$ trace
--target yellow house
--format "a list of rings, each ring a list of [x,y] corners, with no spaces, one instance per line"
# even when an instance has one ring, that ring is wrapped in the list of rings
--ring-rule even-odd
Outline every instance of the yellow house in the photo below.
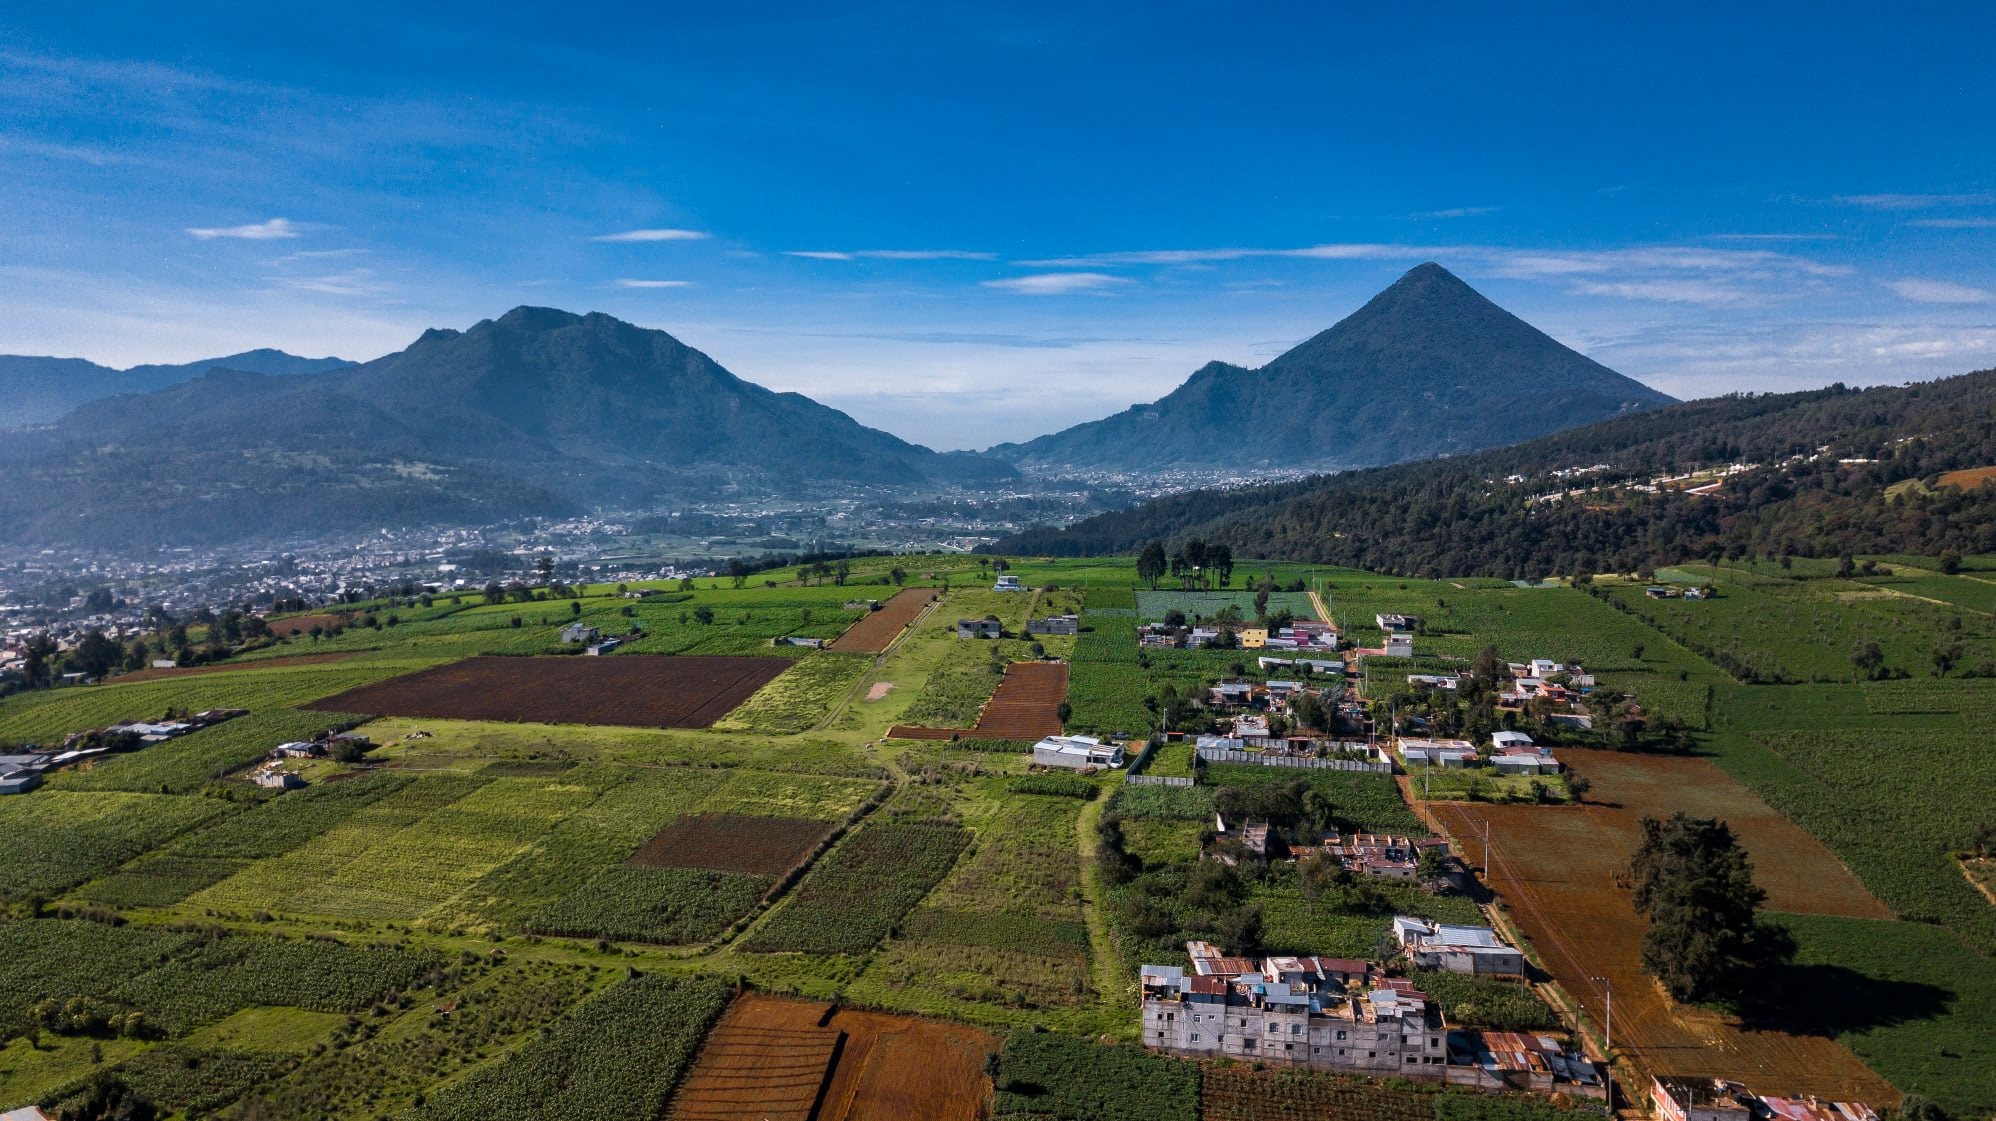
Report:
[[[1243,628],[1236,633],[1241,647],[1245,649],[1259,649],[1265,647],[1269,634],[1267,628]]]

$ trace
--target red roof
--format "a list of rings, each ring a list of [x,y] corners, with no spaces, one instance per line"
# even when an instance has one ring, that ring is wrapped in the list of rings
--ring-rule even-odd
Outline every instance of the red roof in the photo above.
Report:
[[[1194,994],[1209,995],[1225,995],[1228,991],[1228,985],[1225,979],[1212,976],[1195,976],[1189,979],[1189,991]]]

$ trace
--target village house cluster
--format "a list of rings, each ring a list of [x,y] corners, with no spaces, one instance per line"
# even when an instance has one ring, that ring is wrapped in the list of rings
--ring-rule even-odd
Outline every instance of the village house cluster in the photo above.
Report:
[[[1144,624],[1138,628],[1139,645],[1146,648],[1191,649],[1214,647],[1322,652],[1335,652],[1339,649],[1340,635],[1333,624],[1313,621],[1299,621],[1276,627],[1216,622],[1183,624],[1161,623]]]
[[[1229,1058],[1273,1065],[1408,1078],[1497,1090],[1560,1091],[1598,1099],[1605,1095],[1603,1075],[1594,1063],[1548,1036],[1450,1029],[1437,1005],[1411,981],[1387,976],[1381,968],[1362,960],[1309,956],[1231,957],[1206,941],[1187,942],[1188,966],[1144,965],[1140,972],[1144,1046],[1163,1053],[1194,1058]]]
[[[1661,1076],[1652,1079],[1649,1098],[1655,1115],[1663,1121],[1878,1121],[1877,1112],[1864,1103],[1822,1100],[1811,1097],[1785,1097],[1752,1093],[1741,1083],[1723,1079],[1699,1079]]]

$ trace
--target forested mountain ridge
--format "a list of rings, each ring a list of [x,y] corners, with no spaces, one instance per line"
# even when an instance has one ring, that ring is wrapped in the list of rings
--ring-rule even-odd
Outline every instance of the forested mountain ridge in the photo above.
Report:
[[[275,377],[220,368],[152,393],[91,401],[53,425],[18,432],[0,443],[0,466],[27,484],[0,495],[0,534],[11,540],[105,544],[184,544],[428,522],[470,524],[605,505],[639,508],[662,498],[807,491],[816,486],[997,482],[1016,477],[1007,464],[977,456],[941,454],[901,440],[796,393],[778,393],[742,380],[673,336],[603,316],[524,307],[461,331],[432,329],[403,351],[330,373]]]
[[[0,354],[0,425],[0,429],[53,422],[82,404],[120,394],[146,393],[196,378],[211,370],[223,369],[282,376],[328,372],[353,364],[340,358],[305,358],[274,349],[262,348],[231,355],[181,364],[145,364],[119,370],[82,359]]]
[[[1031,441],[991,448],[988,453],[1031,470],[1257,469],[1266,468],[1345,469],[1461,453],[1511,443],[1621,414],[1671,403],[1672,399],[1573,351],[1484,297],[1438,264],[1416,266],[1350,316],[1255,370],[1213,361],[1159,401]]]
[[[1711,555],[1996,552],[1996,488],[1939,485],[1944,472],[1996,465],[1996,369],[1928,383],[1858,390],[1838,386],[1801,393],[1729,396],[1671,406],[1472,455],[1324,476],[1278,486],[1185,493],[1057,529],[1032,530],[997,543],[995,552],[1086,556],[1131,551],[1150,540],[1198,535],[1248,556],[1345,564],[1399,574],[1523,577],[1626,570]],[[1702,495],[1657,478],[1734,465],[1751,465]]]

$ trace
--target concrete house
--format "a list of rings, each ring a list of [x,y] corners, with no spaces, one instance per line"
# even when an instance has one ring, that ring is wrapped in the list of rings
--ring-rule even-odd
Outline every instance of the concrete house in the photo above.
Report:
[[[1719,1080],[1695,1079],[1662,1076],[1653,1078],[1650,1097],[1657,1116],[1668,1121],[1750,1121],[1753,1112],[1735,1096],[1729,1084]]]
[[[1412,635],[1405,633],[1395,633],[1388,636],[1383,647],[1385,657],[1414,657],[1414,652]]]
[[[1094,736],[1047,736],[1035,745],[1033,751],[1033,762],[1039,765],[1081,769],[1089,766],[1104,767],[1121,767],[1124,763],[1124,752],[1121,745],[1104,742]]]
[[[992,590],[1000,592],[1021,592],[1026,590],[1022,585],[1018,577],[1010,574],[1002,574],[997,577]]]
[[[1521,977],[1525,975],[1525,961],[1521,952],[1499,940],[1491,928],[1440,923],[1408,916],[1395,916],[1392,929],[1395,942],[1403,948],[1412,964],[1419,968],[1486,976]]]
[[[1071,613],[1063,615],[1029,620],[1026,625],[1026,633],[1030,635],[1079,635],[1079,616]]]
[[[560,641],[564,644],[584,644],[596,641],[600,633],[597,628],[580,622],[570,624],[560,632]]]
[[[996,616],[987,616],[981,619],[961,619],[956,623],[956,638],[995,639],[1002,637],[1002,625]]]
[[[1189,942],[1192,969],[1147,964],[1141,969],[1143,1042],[1150,1050],[1193,1058],[1230,1058],[1282,1066],[1379,1074],[1438,1081],[1446,1078],[1447,1031],[1439,1009],[1407,980],[1376,980],[1362,963],[1316,958],[1241,959],[1218,956],[1210,944]]]

